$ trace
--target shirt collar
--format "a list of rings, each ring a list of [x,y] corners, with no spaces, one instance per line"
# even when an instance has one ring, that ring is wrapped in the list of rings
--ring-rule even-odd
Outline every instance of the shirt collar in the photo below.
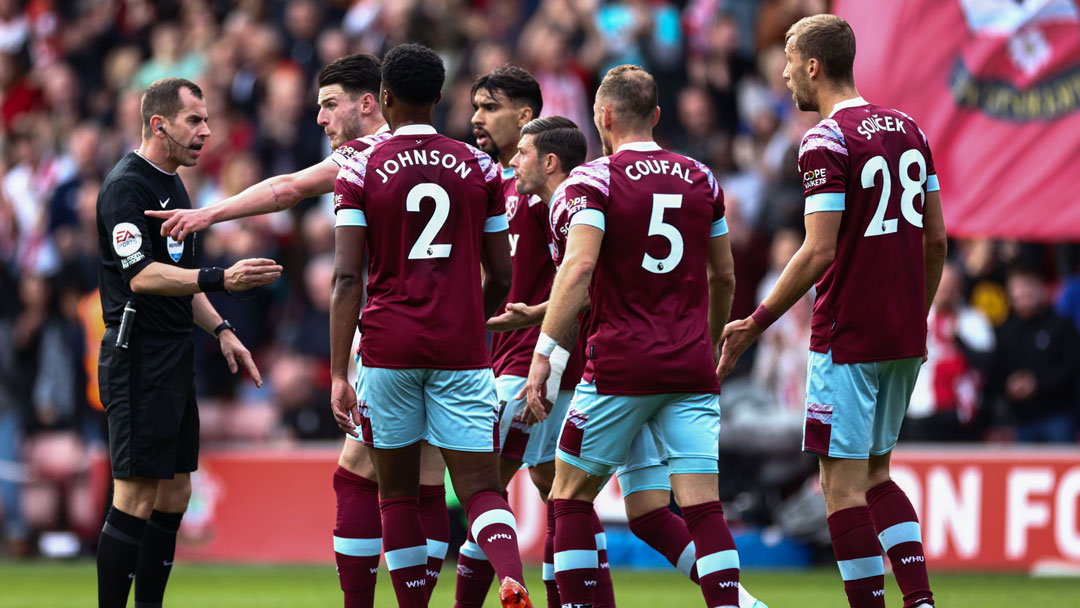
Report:
[[[393,134],[395,136],[404,135],[408,136],[427,135],[433,135],[438,133],[433,126],[428,124],[410,124],[398,128]]]
[[[389,126],[387,123],[383,123],[383,125],[372,135],[376,135],[389,132],[390,130]]]
[[[869,104],[862,96],[841,101],[835,104],[832,111],[828,117],[831,118],[840,110]]]
[[[621,145],[616,152],[617,153],[624,151],[633,151],[642,152],[659,151],[663,149],[654,141],[639,141],[637,142],[629,142]]]
[[[174,172],[168,172],[162,169],[154,163],[148,159],[143,156],[138,150],[134,150],[134,152],[137,156],[159,172],[170,176],[174,176],[177,174]]]
[[[515,169],[512,167],[505,167],[501,169],[501,175],[503,179],[509,179],[515,177]]]

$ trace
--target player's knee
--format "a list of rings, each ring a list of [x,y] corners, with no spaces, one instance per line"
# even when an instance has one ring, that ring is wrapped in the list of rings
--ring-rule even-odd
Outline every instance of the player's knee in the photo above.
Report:
[[[530,478],[542,497],[546,497],[550,495],[552,488],[553,475],[539,467],[533,467],[529,469]]]
[[[872,469],[869,474],[868,483],[868,489],[876,487],[891,480],[891,478],[888,469],[878,470],[876,471]]]
[[[180,513],[186,511],[192,493],[192,489],[190,479],[182,481],[173,481],[168,483],[164,483],[159,486],[154,508],[158,510],[173,513]]]

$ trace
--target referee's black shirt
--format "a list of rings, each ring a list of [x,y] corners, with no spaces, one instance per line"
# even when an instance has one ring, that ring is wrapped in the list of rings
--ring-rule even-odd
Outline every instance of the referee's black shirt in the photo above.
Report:
[[[132,300],[135,306],[135,329],[164,333],[191,334],[193,322],[191,296],[163,296],[131,293],[129,280],[153,261],[188,268],[194,268],[194,233],[178,244],[169,237],[160,236],[161,220],[144,215],[145,210],[186,209],[192,206],[179,175],[164,172],[133,151],[124,156],[107,176],[101,187],[97,202],[97,221],[100,259],[99,278],[104,321],[109,326],[120,324],[125,302]]]

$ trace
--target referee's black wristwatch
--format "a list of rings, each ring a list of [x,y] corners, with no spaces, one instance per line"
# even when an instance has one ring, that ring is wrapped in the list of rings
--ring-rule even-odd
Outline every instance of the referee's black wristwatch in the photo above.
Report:
[[[216,339],[220,340],[220,334],[224,331],[229,330],[236,334],[236,329],[228,320],[224,320],[213,329],[213,333]]]

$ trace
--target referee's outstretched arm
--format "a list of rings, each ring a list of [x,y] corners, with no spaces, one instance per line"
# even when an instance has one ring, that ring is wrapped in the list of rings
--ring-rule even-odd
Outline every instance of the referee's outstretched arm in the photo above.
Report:
[[[158,262],[152,262],[139,271],[128,283],[132,293],[168,296],[182,296],[211,291],[242,291],[271,283],[281,275],[282,267],[273,260],[262,258],[242,259],[227,269],[215,268],[187,269]]]

